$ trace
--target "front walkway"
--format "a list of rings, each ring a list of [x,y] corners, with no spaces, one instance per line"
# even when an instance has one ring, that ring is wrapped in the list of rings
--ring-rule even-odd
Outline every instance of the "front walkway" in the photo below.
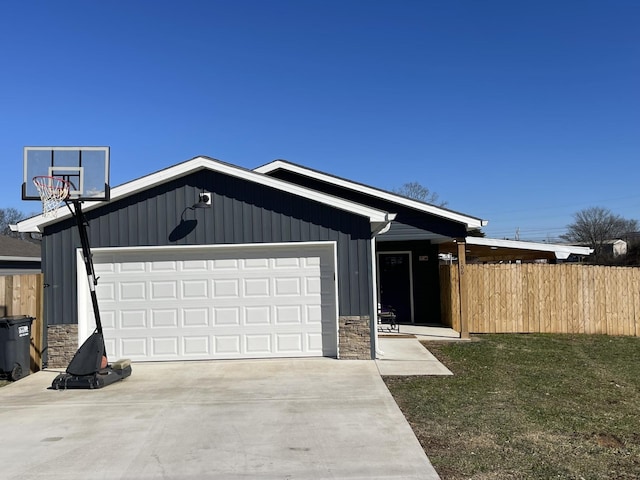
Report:
[[[376,364],[381,375],[395,376],[416,375],[452,375],[452,372],[439,361],[422,345],[420,341],[461,341],[458,332],[449,328],[439,326],[435,327],[410,325],[400,325],[399,331],[384,332],[378,332],[378,344]]]

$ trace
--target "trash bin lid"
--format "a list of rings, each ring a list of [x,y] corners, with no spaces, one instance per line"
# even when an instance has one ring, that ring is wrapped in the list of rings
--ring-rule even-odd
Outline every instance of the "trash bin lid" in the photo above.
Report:
[[[20,323],[27,322],[31,323],[34,318],[26,315],[16,315],[10,316],[0,317],[0,325],[6,325],[11,326]]]

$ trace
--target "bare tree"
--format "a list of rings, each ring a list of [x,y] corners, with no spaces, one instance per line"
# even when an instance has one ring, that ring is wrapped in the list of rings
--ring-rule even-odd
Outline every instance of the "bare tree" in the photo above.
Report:
[[[629,220],[615,214],[608,209],[600,207],[592,207],[582,210],[574,214],[574,223],[567,226],[567,233],[560,237],[569,242],[586,244],[594,249],[594,256],[597,258],[602,256],[604,245],[606,241],[622,238],[626,233],[638,230],[638,220]]]
[[[6,208],[4,209],[0,208],[0,235],[11,236],[16,237],[20,235],[11,231],[9,225],[14,224],[28,217],[27,215],[21,212],[14,208]]]
[[[408,182],[398,188],[394,188],[392,191],[397,194],[426,203],[432,204],[441,207],[445,207],[448,202],[439,200],[439,195],[436,193],[431,191],[426,187],[417,182]]]

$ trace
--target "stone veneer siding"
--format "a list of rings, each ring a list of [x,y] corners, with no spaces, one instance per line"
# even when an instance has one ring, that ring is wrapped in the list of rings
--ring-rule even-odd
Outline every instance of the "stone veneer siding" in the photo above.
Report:
[[[78,348],[78,324],[64,324],[62,325],[50,325],[47,332],[48,336],[47,347],[47,368],[66,368],[76,352]]]
[[[339,345],[340,359],[371,360],[371,339],[370,320],[368,316],[344,316],[339,318]],[[47,368],[66,368],[77,350],[78,325],[74,324],[64,324],[48,326]]]
[[[369,316],[344,316],[339,318],[339,355],[340,359],[371,360],[371,335],[370,320]]]

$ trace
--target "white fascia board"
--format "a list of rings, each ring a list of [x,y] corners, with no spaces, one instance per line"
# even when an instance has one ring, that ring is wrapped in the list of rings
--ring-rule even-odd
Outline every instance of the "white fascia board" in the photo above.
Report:
[[[580,255],[589,255],[594,252],[592,248],[560,244],[541,243],[510,240],[504,240],[481,237],[466,237],[466,243],[470,245],[484,246],[500,248],[508,248],[539,251],[553,252],[557,259],[567,259],[571,254]]]
[[[56,219],[45,218],[43,215],[38,215],[17,223],[16,225],[11,225],[10,227],[13,232],[26,233],[41,233],[41,229],[47,225],[52,223],[56,221]]]
[[[296,195],[346,211],[369,218],[372,225],[372,231],[378,230],[381,224],[385,225],[393,220],[396,215],[337,197],[332,196],[271,177],[210,158],[201,156],[112,188],[110,196],[111,201],[117,200],[166,182],[205,169],[244,179],[252,182]],[[16,227],[18,232],[39,232],[45,226],[71,216],[67,208],[62,207],[59,217],[52,219],[41,215],[19,222]],[[83,202],[83,211],[87,211],[100,206],[105,202]]]
[[[477,229],[487,225],[488,221],[456,212],[401,196],[396,194],[330,175],[281,160],[276,160],[253,170],[256,172],[266,174],[279,169],[287,170],[302,175],[307,176],[351,190],[356,190],[363,193],[427,213],[465,224],[468,229]]]

